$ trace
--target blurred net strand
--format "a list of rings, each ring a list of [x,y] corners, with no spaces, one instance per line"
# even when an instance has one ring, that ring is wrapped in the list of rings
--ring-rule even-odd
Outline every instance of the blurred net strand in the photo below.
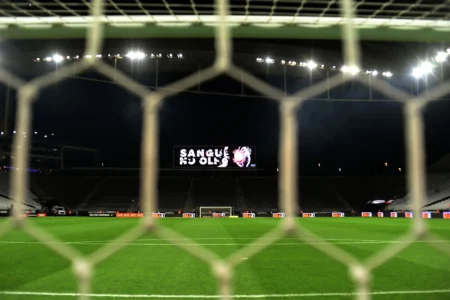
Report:
[[[200,82],[213,78],[222,73],[226,73],[235,78],[241,78],[244,83],[280,102],[280,114],[282,121],[280,139],[280,160],[282,164],[279,195],[280,203],[288,217],[276,228],[229,257],[226,262],[219,258],[214,252],[194,243],[187,245],[174,244],[209,264],[219,281],[222,299],[229,299],[232,292],[231,286],[232,268],[239,264],[238,255],[245,254],[252,257],[287,234],[292,234],[303,241],[322,241],[313,246],[330,257],[348,266],[352,278],[355,284],[357,298],[361,300],[370,299],[370,281],[371,270],[392,258],[416,239],[423,237],[429,242],[431,236],[438,238],[435,234],[424,235],[428,232],[424,220],[420,218],[421,208],[425,200],[424,161],[424,137],[422,108],[429,102],[450,93],[450,84],[444,83],[415,98],[379,79],[374,80],[374,87],[382,92],[386,89],[386,93],[398,101],[404,102],[405,113],[406,147],[408,151],[408,178],[415,217],[411,231],[400,238],[403,243],[398,243],[386,248],[362,264],[345,251],[306,230],[294,221],[294,215],[297,211],[296,173],[297,165],[297,125],[296,112],[304,101],[349,80],[349,76],[339,75],[309,87],[294,95],[285,97],[282,91],[269,85],[231,63],[231,40],[227,19],[229,7],[226,0],[217,0],[217,10],[219,25],[216,29],[216,61],[213,66],[198,74],[194,74],[169,85],[172,90],[185,90]],[[22,230],[62,256],[73,255],[72,260],[79,285],[80,299],[88,299],[91,288],[93,267],[141,237],[146,231],[155,233],[161,238],[173,242],[183,236],[169,229],[156,226],[153,218],[147,216],[140,225],[127,232],[93,253],[86,259],[78,258],[79,254],[67,245],[55,243],[56,239],[47,233],[37,229],[30,223],[21,224],[25,220],[18,210],[14,210],[15,225],[23,225]],[[158,163],[158,114],[161,102],[168,96],[177,93],[158,90],[154,92],[119,71],[114,81],[129,91],[141,97],[144,105],[144,119],[142,145],[141,204],[150,212],[156,207],[157,195],[156,187]],[[65,66],[53,72],[26,83],[4,71],[0,72],[0,80],[10,86],[18,88],[17,127],[20,133],[29,131],[32,122],[31,106],[39,91],[46,87],[77,74],[91,67],[110,78],[110,66],[98,60],[84,59],[72,66]],[[24,202],[28,184],[27,175],[29,140],[19,133],[14,138],[15,167],[19,170],[13,173],[12,184],[13,199],[20,204]],[[345,55],[346,60],[355,63],[359,61],[356,28],[352,15],[353,6],[351,0],[343,0],[342,5],[344,25],[343,38],[346,46]],[[91,14],[89,20],[92,25],[88,33],[86,53],[95,53],[101,48],[103,37],[102,0],[95,0],[90,4]],[[7,222],[0,227],[0,234],[4,234],[12,229],[13,222]],[[430,243],[449,255],[448,244],[438,243]],[[271,239],[262,239],[265,237],[276,237]],[[365,80],[357,79],[366,84]]]

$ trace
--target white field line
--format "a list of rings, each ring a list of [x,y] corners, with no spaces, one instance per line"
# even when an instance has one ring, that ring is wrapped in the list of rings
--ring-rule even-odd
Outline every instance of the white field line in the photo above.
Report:
[[[298,238],[296,237],[284,237],[280,239],[274,238],[270,238],[248,237],[218,237],[214,238],[206,237],[190,237],[191,240],[255,240],[259,239],[264,240],[286,240],[291,239],[298,240]],[[349,239],[323,238],[323,240],[332,241],[380,241],[378,240],[372,240],[374,239],[369,240],[363,239],[365,240],[357,239]],[[150,238],[146,239],[139,239],[139,241],[144,241],[161,240],[161,238]],[[182,241],[187,240],[185,239],[178,239]]]
[[[130,241],[129,242],[113,243],[118,245],[141,246],[173,246],[177,245],[184,246],[191,246],[195,245],[204,246],[227,246],[250,245],[267,245],[264,243],[172,243],[168,242],[162,243],[142,243]],[[331,244],[338,245],[348,245],[371,244],[384,244],[407,243],[445,243],[450,241],[444,240],[420,241],[412,241],[382,240],[377,241],[359,241],[337,242]],[[112,243],[108,241],[79,241],[77,242],[45,242],[52,244],[84,245],[100,245]],[[331,242],[306,242],[298,241],[300,242],[274,243],[273,242],[272,246],[293,246],[328,244]],[[0,244],[43,244],[42,242],[38,241],[0,241]]]
[[[112,298],[149,299],[155,299],[159,298],[174,299],[219,299],[223,297],[220,295],[175,295],[153,294],[91,294],[69,293],[36,292],[18,291],[0,291],[0,295],[40,296],[53,297],[75,297],[86,296],[94,298]],[[237,295],[232,295],[231,298],[289,298],[312,297],[349,297],[359,295],[361,293],[354,293],[350,292],[348,293],[301,293],[279,294],[259,294]],[[443,294],[450,293],[450,289],[443,289],[441,290],[393,291],[382,291],[365,293],[368,295],[375,295],[379,296],[386,295],[403,295],[410,294],[414,295],[425,294]]]

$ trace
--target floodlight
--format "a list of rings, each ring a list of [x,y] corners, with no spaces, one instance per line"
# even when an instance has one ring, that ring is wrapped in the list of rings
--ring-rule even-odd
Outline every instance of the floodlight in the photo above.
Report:
[[[286,63],[285,60],[281,60],[281,64],[285,65],[284,64]]]
[[[312,70],[316,68],[317,67],[317,63],[315,63],[315,62],[311,60],[312,61],[308,61],[307,66],[310,70]]]
[[[437,53],[435,57],[435,60],[440,63],[444,62],[450,54],[450,53],[445,52],[441,51]],[[448,49],[447,50],[448,52]]]
[[[158,53],[160,54],[157,54],[158,59],[159,58],[162,58],[162,54]]]
[[[183,56],[180,52],[177,56],[179,58],[183,58]]]
[[[55,61],[57,63],[61,63],[59,62],[63,61],[64,58],[60,55],[58,54],[54,54],[52,58],[54,62]]]
[[[98,54],[97,53],[96,58],[102,58],[102,55],[100,54]]]
[[[417,67],[413,69],[412,74],[415,78],[418,78],[423,76],[432,73],[433,67],[433,66],[431,63],[427,62],[423,62]]]
[[[0,135],[3,135],[4,134],[3,130],[1,133],[0,131]]]
[[[52,57],[47,57],[46,56],[45,61],[50,62],[48,61],[52,61]]]
[[[344,66],[346,65],[342,66],[341,71],[344,73],[348,73],[352,75],[356,75],[360,71],[358,67],[352,66]]]
[[[172,54],[168,54],[167,57],[169,58],[173,58],[173,55]]]
[[[378,74],[378,72],[379,71],[375,70],[371,72],[372,77],[373,76],[377,76]]]
[[[384,72],[383,71],[382,76],[390,78],[390,76],[391,78],[393,74],[391,72],[387,71],[388,72]]]
[[[127,57],[132,60],[140,60],[145,58],[145,54],[143,52],[139,51],[131,51],[127,53],[126,56]]]
[[[274,63],[274,59],[273,59],[269,57],[268,56],[265,60],[266,63],[270,64]]]

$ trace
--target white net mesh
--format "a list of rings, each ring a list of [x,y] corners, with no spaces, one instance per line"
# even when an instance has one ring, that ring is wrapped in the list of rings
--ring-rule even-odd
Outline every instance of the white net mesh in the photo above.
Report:
[[[0,81],[18,90],[18,102],[16,131],[30,133],[32,121],[32,104],[40,90],[88,69],[93,69],[142,99],[144,106],[144,116],[142,152],[141,199],[144,211],[156,211],[158,164],[158,112],[161,104],[166,98],[200,83],[224,74],[243,82],[279,104],[281,120],[280,149],[280,206],[287,216],[279,226],[224,260],[210,250],[194,243],[176,244],[179,239],[188,239],[169,229],[157,225],[151,216],[146,216],[144,222],[88,256],[84,256],[70,245],[58,242],[55,237],[27,222],[17,209],[11,222],[1,223],[0,237],[17,227],[44,244],[56,253],[72,261],[79,286],[80,299],[88,299],[91,291],[92,270],[100,263],[147,232],[151,232],[175,244],[179,247],[211,265],[218,280],[223,299],[229,299],[232,295],[231,278],[233,269],[242,262],[241,257],[251,257],[287,235],[297,237],[348,267],[356,286],[357,299],[370,299],[370,276],[373,269],[383,264],[418,239],[439,239],[427,230],[426,224],[422,218],[415,218],[412,230],[400,239],[403,243],[394,243],[362,263],[347,252],[303,228],[296,222],[297,202],[297,150],[297,127],[295,113],[304,101],[346,82],[353,78],[367,85],[366,80],[343,73],[286,97],[284,93],[232,64],[230,21],[273,24],[284,18],[290,18],[295,24],[309,15],[318,21],[312,25],[328,24],[325,19],[333,20],[342,25],[342,37],[344,44],[344,61],[347,66],[359,66],[358,32],[356,28],[363,16],[368,24],[384,18],[388,25],[404,19],[411,25],[423,23],[436,29],[449,21],[448,1],[434,1],[431,6],[422,1],[416,1],[413,5],[391,0],[382,4],[377,1],[334,1],[234,1],[218,0],[214,3],[170,4],[164,0],[160,3],[144,4],[139,1],[124,3],[100,0],[71,2],[55,0],[51,1],[3,1],[0,23],[21,26],[56,23],[68,25],[74,20],[89,22],[86,47],[86,54],[94,57],[102,48],[104,21],[113,23],[119,20],[136,23],[142,14],[146,21],[171,24],[191,18],[190,22],[201,20],[211,20],[215,22],[216,60],[212,66],[155,91],[150,90],[123,73],[119,72],[101,60],[85,58],[70,65],[64,66],[51,73],[26,82],[5,71],[0,72]],[[445,82],[421,95],[414,96],[396,88],[381,79],[373,77],[372,87],[404,105],[408,170],[408,180],[414,215],[419,216],[425,196],[423,107],[430,102],[450,93],[450,82]],[[30,140],[19,134],[14,138],[15,166],[19,171],[13,173],[12,184],[13,198],[20,203],[24,202],[28,185],[27,165],[29,156],[28,150]],[[429,243],[435,247],[450,256],[450,245],[446,243]]]
[[[339,0],[230,0],[228,6],[227,23],[233,27],[234,36],[251,37],[280,37],[340,38],[339,28],[344,22]],[[189,28],[189,36],[214,36],[213,29],[220,21],[215,9],[214,0],[194,1],[169,1],[165,0],[149,1],[142,0],[126,1],[105,1],[103,14],[99,19],[105,26],[105,37],[111,37],[134,36],[178,36],[183,37]],[[423,1],[419,0],[411,1],[393,0],[388,1],[372,0],[358,0],[353,2],[354,11],[353,26],[361,31],[362,36],[375,39],[406,40],[449,40],[450,22],[450,12],[448,0]],[[17,0],[11,1],[5,0],[0,5],[0,32],[9,38],[32,37],[53,37],[57,36],[82,37],[92,18],[89,11],[93,1],[81,0],[77,1],[69,0]],[[423,35],[416,33],[419,29],[423,31]],[[129,31],[130,26],[134,28],[133,32]]]

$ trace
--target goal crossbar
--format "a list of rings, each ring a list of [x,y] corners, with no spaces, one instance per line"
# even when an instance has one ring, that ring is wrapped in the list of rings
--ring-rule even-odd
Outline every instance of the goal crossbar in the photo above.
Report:
[[[219,21],[218,16],[212,15],[107,15],[100,18],[105,27],[105,38],[156,37],[214,37],[214,30]],[[343,17],[299,16],[289,16],[231,15],[227,17],[227,22],[232,29],[233,36],[237,38],[305,38],[338,39],[342,38],[341,25],[345,23]],[[450,41],[450,20],[437,19],[433,20],[427,19],[369,18],[355,18],[352,25],[360,31],[360,39],[390,40],[397,41]],[[0,36],[9,39],[34,38],[84,38],[92,18],[88,16],[63,16],[41,17],[30,16],[26,17],[0,17]]]

